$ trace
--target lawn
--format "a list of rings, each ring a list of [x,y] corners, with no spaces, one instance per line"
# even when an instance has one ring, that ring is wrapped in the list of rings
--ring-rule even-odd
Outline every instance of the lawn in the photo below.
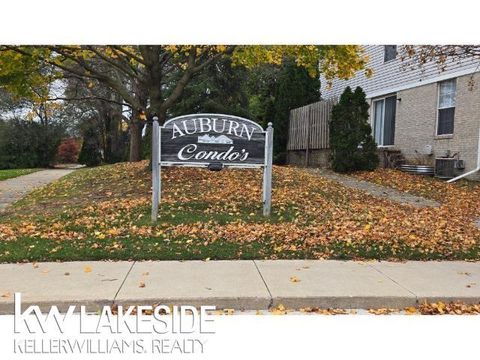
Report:
[[[0,181],[6,180],[12,178],[18,177],[20,176],[29,174],[41,170],[39,169],[3,169],[5,170],[0,170]]]
[[[350,189],[300,169],[287,167],[274,167],[273,200],[273,213],[270,219],[262,217],[261,190],[261,170],[226,170],[215,172],[193,168],[169,168],[162,171],[163,191],[158,225],[150,225],[150,175],[144,162],[132,164],[119,164],[79,170],[46,187],[31,193],[0,218],[0,262],[60,260],[131,259],[304,259],[388,259],[392,260],[415,259],[427,260],[434,259],[480,259],[480,231],[472,221],[480,216],[480,184],[465,182],[450,184],[434,179],[419,177],[389,170],[356,174],[361,178],[438,200],[442,205],[437,208],[416,208],[373,197],[361,191]]]

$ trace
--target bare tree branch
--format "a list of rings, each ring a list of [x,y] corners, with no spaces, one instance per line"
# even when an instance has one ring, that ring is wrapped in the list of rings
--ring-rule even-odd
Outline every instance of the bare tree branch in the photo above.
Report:
[[[476,61],[480,62],[480,45],[404,45],[400,54],[400,58],[403,63],[403,67],[412,69],[419,68],[423,68],[428,63],[435,63],[438,68],[441,72],[445,71],[449,65],[466,61],[470,61],[474,63]]]
[[[97,100],[105,102],[128,107],[132,108],[131,107],[128,103],[115,101],[116,100],[107,99],[102,97],[96,96],[75,97],[63,97],[59,96],[61,97],[50,97],[45,100],[50,101],[84,101]]]

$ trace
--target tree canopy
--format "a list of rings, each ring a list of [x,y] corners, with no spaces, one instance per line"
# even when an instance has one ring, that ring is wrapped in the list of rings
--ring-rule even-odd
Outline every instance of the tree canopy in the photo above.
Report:
[[[253,68],[262,64],[270,64],[279,65],[286,56],[292,58],[297,66],[305,68],[310,76],[317,77],[321,70],[328,82],[336,78],[346,79],[365,67],[367,60],[360,46],[353,45],[251,46],[199,45],[136,45],[126,46],[110,45],[98,46],[90,45],[80,46],[74,45],[50,46],[0,46],[0,80],[9,93],[44,101],[50,99],[51,94],[47,91],[39,92],[33,89],[46,89],[45,85],[58,79],[82,81],[88,89],[109,88],[111,96],[105,96],[105,92],[98,93],[94,90],[80,98],[73,96],[67,100],[94,99],[112,103],[117,103],[132,110],[128,119],[130,131],[130,161],[140,160],[140,150],[142,121],[154,114],[158,116],[161,122],[165,121],[171,108],[181,97],[187,85],[211,64],[220,62],[225,59],[230,59],[233,65]]]

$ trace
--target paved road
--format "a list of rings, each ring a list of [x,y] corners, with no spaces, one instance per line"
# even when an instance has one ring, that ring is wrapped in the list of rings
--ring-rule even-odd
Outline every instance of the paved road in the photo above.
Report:
[[[0,213],[4,211],[7,206],[17,201],[35,188],[43,186],[60,178],[74,171],[70,169],[54,169],[50,170],[43,170],[26,175],[2,181],[0,181]]]
[[[128,305],[150,305],[157,304],[216,305],[217,309],[264,310],[281,304],[290,309],[309,307],[357,309],[382,308],[403,308],[427,301],[462,301],[466,303],[480,303],[480,263],[464,262],[367,262],[316,260],[258,260],[252,261],[202,261],[88,262],[0,264],[0,313],[12,313],[14,292],[21,292],[24,305],[38,305],[45,310],[56,304],[63,312],[70,305],[85,305],[89,311],[96,311],[102,306],[114,303]]]

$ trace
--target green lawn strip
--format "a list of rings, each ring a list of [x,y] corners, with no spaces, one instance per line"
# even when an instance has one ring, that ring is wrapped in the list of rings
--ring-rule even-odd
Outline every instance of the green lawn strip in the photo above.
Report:
[[[262,258],[268,254],[268,244],[258,243],[240,244],[224,241],[217,241],[204,246],[204,241],[199,240],[189,241],[185,239],[175,239],[167,241],[163,238],[156,237],[148,238],[135,238],[126,237],[113,239],[104,239],[90,238],[77,241],[58,241],[30,238],[22,238],[12,242],[0,242],[0,262],[55,261],[113,260],[183,260],[228,259],[247,259]]]
[[[9,242],[0,242],[0,263],[15,262],[50,261],[124,260],[224,260],[247,259],[313,259],[362,260],[475,260],[479,258],[480,248],[477,246],[467,250],[446,254],[431,252],[421,248],[411,248],[407,246],[393,249],[387,245],[380,246],[375,243],[368,243],[352,246],[344,242],[334,241],[326,245],[304,246],[300,243],[296,243],[297,250],[276,249],[284,244],[279,244],[266,240],[244,243],[235,243],[223,240],[206,243],[203,239],[188,239],[184,238],[170,239],[159,237],[144,238],[122,237],[102,239],[90,238],[76,241],[72,240],[57,241],[27,237]]]
[[[36,172],[42,170],[37,168],[32,168],[34,169],[8,169],[0,170],[0,181],[1,181],[25,175]]]
[[[243,221],[249,223],[270,223],[291,222],[295,220],[298,215],[298,212],[293,204],[287,206],[283,209],[273,210],[270,217],[264,217],[262,211],[263,209],[261,204],[239,206],[236,212],[217,212],[211,208],[212,204],[205,202],[198,201],[194,202],[166,204],[162,204],[159,209],[159,216],[158,223],[166,226],[184,224],[189,224],[199,222],[207,222],[212,221],[221,225],[238,221]],[[150,214],[150,207],[145,207],[142,209],[136,209],[136,214],[142,214],[135,223],[137,225],[151,225]],[[216,204],[216,206],[222,207],[222,203]],[[128,216],[133,215],[130,212]]]
[[[352,244],[342,241],[332,241],[325,245],[306,245],[302,242],[288,243],[276,242],[266,239],[243,243],[237,243],[221,239],[214,241],[195,236],[170,239],[169,230],[172,226],[183,224],[203,223],[210,222],[212,227],[240,221],[247,223],[273,223],[294,222],[299,211],[292,205],[287,207],[282,211],[274,212],[270,218],[263,217],[260,204],[242,206],[237,209],[238,213],[213,212],[209,203],[199,201],[184,203],[162,204],[158,224],[154,229],[162,231],[162,235],[149,237],[123,236],[100,238],[93,235],[96,230],[103,235],[110,227],[95,227],[88,229],[74,224],[75,212],[58,213],[48,217],[39,214],[35,217],[37,223],[52,224],[56,222],[65,223],[65,230],[91,234],[87,239],[61,241],[31,237],[24,237],[14,241],[0,242],[0,262],[51,261],[106,260],[203,260],[208,258],[214,260],[243,259],[303,259],[374,260],[476,260],[480,258],[480,248],[475,246],[467,250],[449,253],[433,252],[425,248],[400,245],[392,246],[375,242],[356,243]],[[150,206],[143,206],[127,211],[122,211],[117,223],[107,226],[150,226]],[[22,219],[13,218],[18,221]]]

